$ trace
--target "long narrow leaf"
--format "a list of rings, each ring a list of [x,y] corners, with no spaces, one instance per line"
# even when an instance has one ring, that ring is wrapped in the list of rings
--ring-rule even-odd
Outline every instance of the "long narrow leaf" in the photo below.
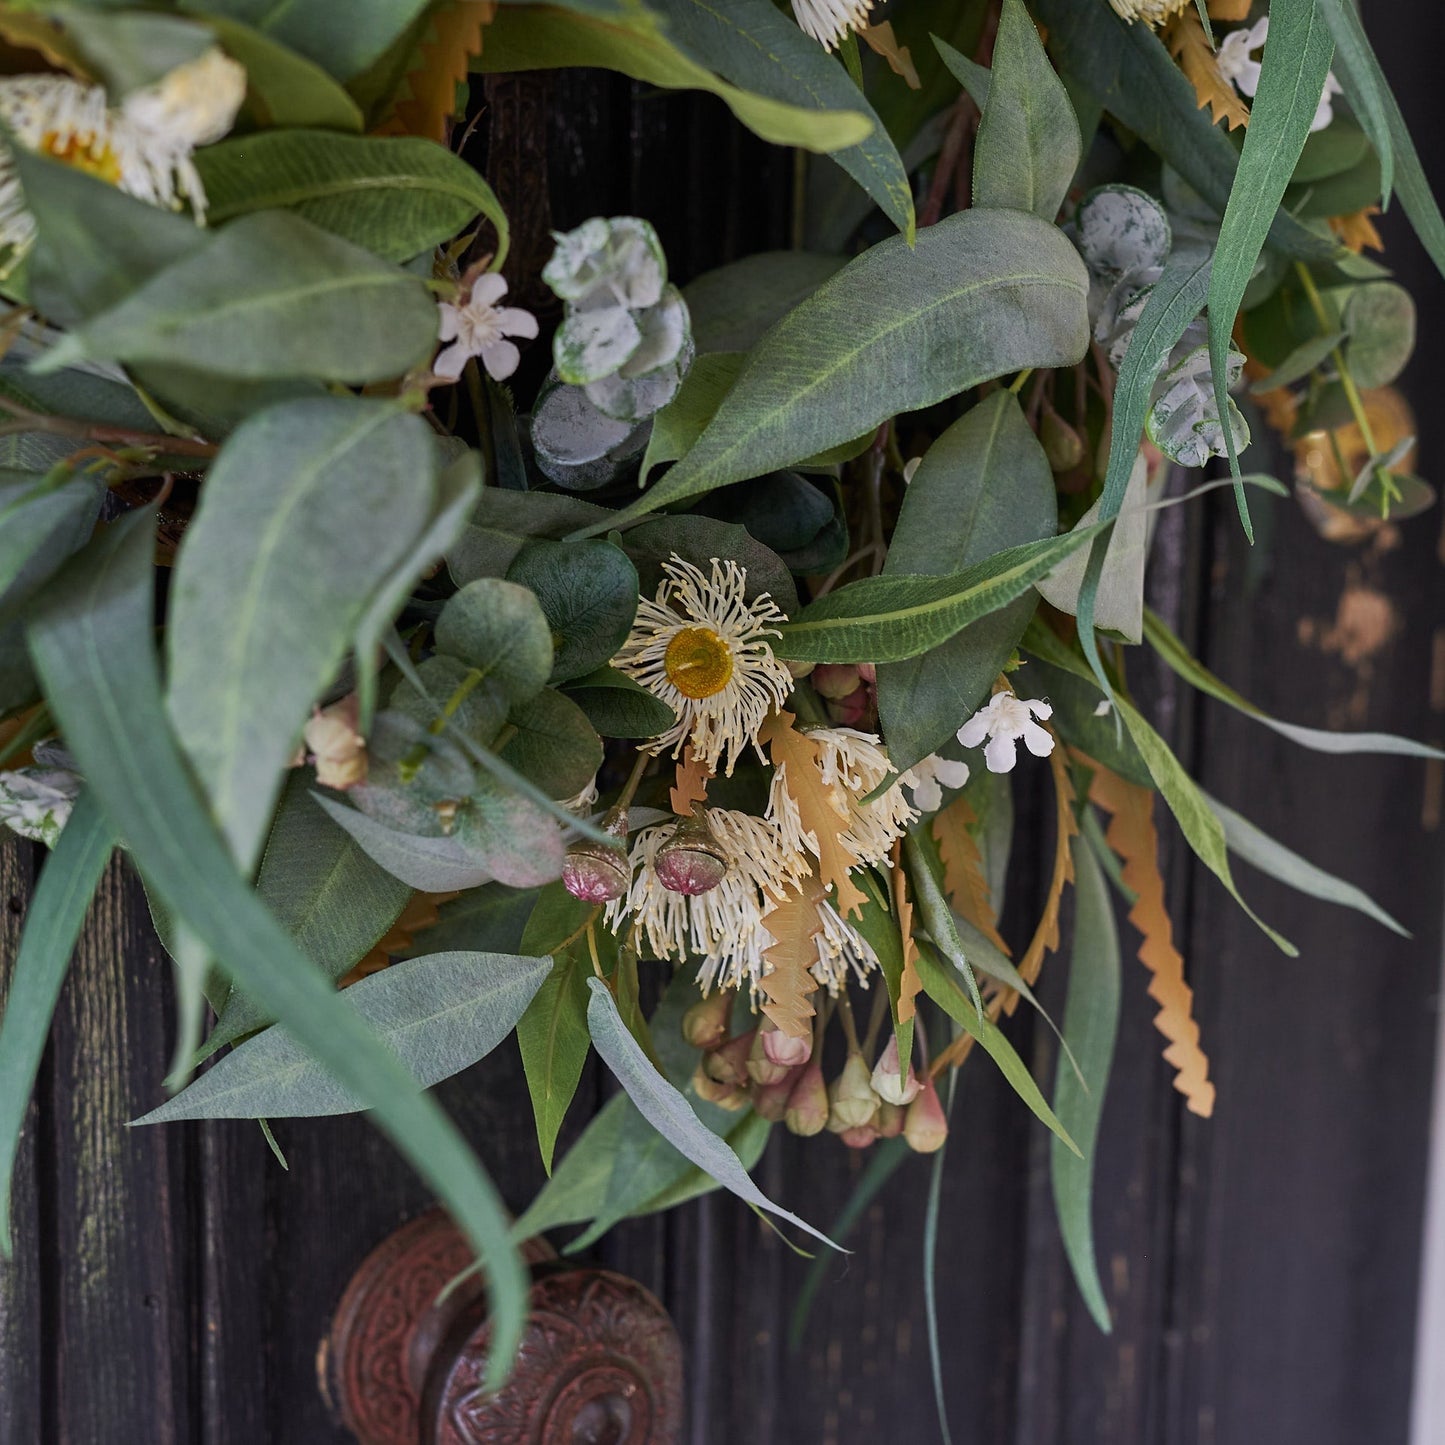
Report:
[[[525,1319],[527,1281],[508,1236],[506,1216],[494,1187],[455,1127],[310,963],[237,873],[224,841],[200,801],[164,713],[156,657],[151,645],[153,510],[135,510],[94,540],[49,585],[29,622],[28,641],[52,708],[106,815],[165,904],[208,946],[236,982],[289,1027],[318,1061],[375,1111],[376,1121],[443,1199],[486,1263],[496,1347],[488,1367],[488,1382],[498,1386],[508,1375]]]
[[[1310,131],[1334,53],[1334,40],[1315,0],[1271,0],[1269,39],[1239,165],[1222,221],[1209,292],[1209,346],[1216,401],[1223,427],[1232,475],[1238,480],[1241,474],[1229,413],[1227,361],[1235,319],[1274,219]],[[1236,502],[1247,537],[1254,539],[1243,484],[1236,486]]]
[[[670,1144],[713,1178],[747,1203],[793,1224],[834,1249],[840,1246],[802,1219],[772,1202],[754,1183],[731,1148],[699,1120],[683,1095],[656,1070],[627,1028],[606,985],[598,978],[587,980],[592,997],[588,1007],[588,1022],[595,1047],[640,1111]]]
[[[0,1254],[11,1256],[10,1187],[21,1131],[61,987],[89,904],[114,846],[114,835],[90,793],[85,791],[78,800],[55,848],[44,867],[28,910],[26,925],[14,963],[0,1031]]]

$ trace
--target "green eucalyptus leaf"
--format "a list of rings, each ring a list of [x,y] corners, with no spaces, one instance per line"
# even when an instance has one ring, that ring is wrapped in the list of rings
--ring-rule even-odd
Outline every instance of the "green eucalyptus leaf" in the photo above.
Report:
[[[312,780],[306,771],[293,771],[270,829],[257,878],[256,891],[301,950],[323,974],[335,980],[351,969],[392,926],[411,896],[412,888],[388,873],[321,809],[310,794]],[[244,993],[232,989],[207,1040],[207,1053],[275,1020]]]
[[[721,486],[791,465],[860,435],[900,412],[932,404],[1006,372],[1026,367],[1071,365],[1087,349],[1086,274],[1075,249],[1056,228],[1024,212],[979,208],[953,215],[921,232],[914,250],[896,236],[862,254],[775,325],[751,353],[747,365],[705,431],[683,460],[619,517],[630,518]]]
[[[516,887],[538,886],[557,878],[562,870],[564,849],[562,834],[555,819],[534,801],[493,776],[479,773],[471,796],[456,813],[452,836],[495,880]],[[505,748],[500,761],[511,766]]]
[[[1076,877],[1076,914],[1070,951],[1068,991],[1064,1014],[1064,1041],[1077,1064],[1069,1068],[1061,1055],[1056,1071],[1054,1098],[1055,1115],[1080,1145],[1080,1154],[1068,1151],[1057,1139],[1051,1143],[1050,1172],[1055,1210],[1069,1263],[1080,1292],[1097,1326],[1107,1334],[1113,1328],[1096,1261],[1092,1215],[1095,1149],[1118,1030],[1121,987],[1121,961],[1117,931],[1106,877],[1089,846],[1077,843],[1074,849]]]
[[[352,985],[339,998],[424,1089],[465,1070],[489,1053],[511,1033],[546,977],[547,959],[526,956],[457,952],[433,954],[399,962]],[[242,1043],[171,1100],[133,1122],[143,1125],[183,1119],[317,1117],[355,1112],[371,1106],[326,1069],[280,1024]]]
[[[905,491],[883,574],[947,574],[962,566],[974,565],[1007,547],[1052,537],[1058,522],[1054,483],[1046,457],[1015,396],[1003,390],[985,399],[941,434],[927,452]],[[882,728],[894,765],[902,771],[936,750],[975,711],[1014,650],[1036,603],[1027,593],[912,659],[881,665],[877,671],[877,697]]]
[[[596,731],[603,737],[642,739],[654,737],[670,728],[676,719],[672,709],[627,675],[610,666],[605,666],[568,684],[566,692],[580,707]]]
[[[1355,382],[1361,388],[1370,389],[1388,386],[1398,378],[1414,351],[1416,335],[1416,305],[1409,292],[1394,282],[1378,282],[1362,286],[1351,292],[1344,308],[1343,325],[1349,336],[1346,359]]]
[[[1078,122],[1065,87],[1049,61],[1037,28],[1021,0],[1002,0],[990,83],[974,145],[973,198],[975,205],[1013,206],[1052,221],[1063,203],[1080,160],[1081,144]]]
[[[981,1016],[968,996],[955,968],[946,969],[929,947],[919,949],[917,966],[924,991],[956,1023],[975,1039],[993,1059],[1016,1094],[1068,1149],[1077,1154],[1078,1148],[1043,1096],[1024,1063],[997,1025],[985,1015]]]
[[[428,360],[436,344],[437,310],[420,280],[287,211],[265,211],[242,217],[213,236],[202,249],[184,255],[112,306],[68,334],[41,360],[41,369],[53,370],[83,359],[165,364],[237,378],[307,377],[358,384],[395,377]]]
[[[108,820],[124,838],[141,872],[168,910],[187,925],[238,985],[282,1019],[313,1058],[355,1096],[441,1198],[485,1263],[495,1344],[488,1379],[494,1388],[506,1378],[526,1317],[526,1283],[496,1191],[458,1132],[375,1035],[309,963],[237,872],[224,840],[211,821],[167,723],[151,636],[153,605],[153,510],[136,509],[101,534],[50,583],[28,621],[28,642],[60,727]]]
[[[586,1014],[593,1045],[640,1111],[660,1134],[676,1149],[725,1188],[756,1209],[763,1210],[794,1225],[829,1246],[837,1248],[829,1238],[792,1213],[773,1203],[754,1183],[730,1147],[704,1125],[684,1095],[657,1071],[628,1030],[604,981],[591,976],[586,981],[592,997]]]
[[[435,625],[434,636],[437,652],[455,658],[476,671],[511,702],[522,702],[536,695],[546,684],[553,665],[553,647],[545,614],[535,595],[522,585],[492,578],[483,578],[466,584],[446,603]]]
[[[992,72],[989,67],[980,64],[961,52],[937,35],[932,35],[932,41],[944,65],[967,93],[981,112],[987,104],[991,88]]]
[[[426,892],[449,892],[473,888],[492,881],[492,873],[453,837],[407,834],[321,793],[314,793],[314,801],[383,869],[413,888]]]
[[[791,660],[821,662],[898,661],[914,657],[948,640],[970,623],[1000,609],[1027,591],[1072,552],[1098,534],[1098,526],[1009,548],[961,571],[940,577],[883,575],[846,585],[809,604],[795,621],[782,625],[782,637],[773,645],[778,655]]]
[[[364,118],[355,101],[328,72],[309,59],[241,21],[212,14],[207,22],[228,54],[243,65],[247,71],[248,91],[243,113],[258,129],[307,127],[354,133],[364,130]]]
[[[474,516],[445,552],[451,579],[460,586],[482,577],[502,577],[529,539],[561,539],[569,532],[613,515],[605,508],[572,496],[542,492],[512,491],[488,485],[481,490]]]
[[[697,277],[682,290],[692,317],[694,343],[700,356],[716,352],[744,352],[754,346],[775,322],[814,292],[846,263],[842,257],[799,251],[771,251],[747,256]],[[689,374],[689,382],[696,373],[700,361]]]
[[[534,697],[514,707],[507,719],[516,732],[501,749],[500,756],[552,797],[560,800],[574,797],[592,780],[602,762],[602,743],[579,704],[561,692],[548,687]]]
[[[463,231],[479,213],[491,221],[499,234],[499,256],[504,258],[508,242],[508,220],[490,187],[471,166],[434,141],[410,137],[364,137],[290,128],[221,142],[197,152],[196,163],[206,189],[210,222],[218,225],[239,216],[270,209],[285,210],[386,260],[401,261],[427,251]]]
[[[562,0],[561,7],[571,12],[564,23],[556,15],[529,5],[503,4],[489,27],[479,67],[488,72],[527,71],[579,66],[608,68],[663,89],[702,89],[719,96],[741,121],[767,142],[831,153],[860,145],[875,130],[861,95],[850,97],[851,105],[844,110],[824,110],[777,100],[728,83],[675,47],[660,17],[642,5],[602,8],[583,0]]]
[[[1304,379],[1324,363],[1345,338],[1345,332],[1337,331],[1309,339],[1288,353],[1277,367],[1250,387],[1251,395],[1261,395],[1278,388],[1292,385]]]
[[[539,889],[515,890],[500,884],[492,883],[467,890],[439,905],[436,921],[426,928],[405,956],[416,956],[424,952],[441,952],[459,950],[499,953],[521,953],[523,932],[539,895]]]
[[[636,612],[639,592],[637,569],[621,548],[608,541],[595,540],[569,543],[538,541],[526,544],[508,568],[507,579],[535,593],[551,630],[554,652],[551,680],[554,684],[571,681],[605,664],[627,639]]]
[[[19,1144],[56,1003],[91,900],[115,845],[114,834],[91,794],[82,792],[40,877],[27,910],[24,931],[14,959],[0,1021],[0,1256],[11,1259],[10,1185]]]
[[[0,616],[10,617],[18,606],[28,599],[57,567],[89,538],[100,512],[105,487],[89,478],[74,478],[54,483],[41,474],[0,470]]]
[[[139,12],[116,13],[79,4],[54,6],[52,11],[95,75],[103,81],[113,103],[124,99],[130,92],[155,83],[180,66],[197,59],[214,44],[214,33],[206,26],[173,15]]]
[[[251,418],[228,439],[208,474],[198,510],[183,539],[173,575],[167,642],[169,681],[167,703],[174,726],[242,867],[249,870],[264,834],[284,771],[312,702],[335,674],[371,599],[428,523],[435,483],[435,455],[425,423],[386,404],[349,398],[329,398],[274,407]]]
[[[550,956],[552,967],[517,1027],[518,1040],[533,1107],[539,1148],[547,1173],[551,1173],[557,1135],[577,1088],[590,1046],[587,1025],[588,995],[586,981],[593,971],[585,933],[590,927],[594,942],[615,956],[616,942],[601,922],[596,907],[572,896],[558,881],[542,889],[522,936],[522,949]]]
[[[816,107],[821,113],[860,112],[871,122],[871,131],[859,144],[832,152],[832,159],[854,178],[907,238],[913,238],[915,225],[912,188],[907,171],[892,140],[860,90],[827,52],[801,31],[792,16],[781,14],[769,0],[659,0],[657,7],[666,22],[668,35],[684,50],[737,86],[775,101]]]
[[[1334,41],[1316,0],[1271,0],[1270,33],[1238,169],[1223,216],[1209,288],[1209,352],[1213,375],[1216,423],[1232,414],[1228,391],[1235,368],[1231,338],[1240,307],[1279,206],[1310,131],[1334,52]],[[1232,475],[1239,478],[1238,443],[1233,426],[1221,426]],[[1253,537],[1243,485],[1236,485],[1236,501],[1247,536]]]
[[[689,562],[706,572],[712,558],[730,558],[746,572],[745,595],[750,601],[766,593],[787,613],[797,611],[798,594],[787,565],[771,549],[763,545],[739,525],[694,513],[646,520],[624,532],[619,543],[637,565],[641,591],[645,595],[654,595],[662,579],[661,563],[677,558]]]

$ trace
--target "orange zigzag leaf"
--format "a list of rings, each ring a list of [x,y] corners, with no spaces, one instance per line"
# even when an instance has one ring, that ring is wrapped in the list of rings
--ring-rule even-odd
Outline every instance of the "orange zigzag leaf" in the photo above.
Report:
[[[1006,955],[1011,957],[1011,950],[999,931],[984,872],[982,855],[971,829],[978,819],[967,799],[960,795],[946,808],[935,815],[932,824],[933,836],[938,845],[944,870],[944,889],[953,909]]]
[[[1155,795],[1152,790],[1132,783],[1091,761],[1094,772],[1089,796],[1112,815],[1105,839],[1121,860],[1123,881],[1138,897],[1128,919],[1143,938],[1137,956],[1153,975],[1147,992],[1161,1007],[1153,1023],[1169,1043],[1163,1055],[1176,1072],[1173,1086],[1185,1096],[1189,1110],[1202,1117],[1212,1116],[1216,1088],[1208,1077],[1209,1062],[1200,1045],[1200,1029],[1192,1013],[1193,994],[1184,977],[1184,959],[1174,946],[1158,859],[1157,835],[1153,815]]]
[[[1250,111],[1220,70],[1216,55],[1209,43],[1195,7],[1191,6],[1168,22],[1163,33],[1167,46],[1194,87],[1200,108],[1210,107],[1213,122],[1226,121],[1230,130],[1248,125]]]
[[[801,886],[774,903],[764,916],[765,929],[776,940],[764,953],[768,967],[759,982],[765,998],[761,1011],[784,1033],[795,1038],[810,1038],[812,1031],[809,1021],[816,1013],[811,997],[818,987],[810,967],[817,958],[816,939],[822,925],[819,910],[824,888],[811,873]]]
[[[387,134],[408,134],[445,142],[449,120],[457,113],[457,90],[468,77],[470,60],[482,52],[484,29],[496,15],[496,0],[446,0],[433,11],[412,63],[405,76],[392,109],[378,131]]]
[[[670,792],[670,805],[676,814],[683,817],[691,817],[693,810],[693,805],[706,799],[707,785],[711,775],[705,766],[694,756],[688,746],[676,770],[676,781]]]
[[[900,977],[897,1015],[899,1023],[906,1023],[915,1017],[916,1009],[915,998],[923,989],[916,965],[919,953],[912,929],[913,907],[908,891],[906,874],[901,862],[901,841],[894,845],[892,856],[891,887],[896,919],[902,944],[903,966]]]

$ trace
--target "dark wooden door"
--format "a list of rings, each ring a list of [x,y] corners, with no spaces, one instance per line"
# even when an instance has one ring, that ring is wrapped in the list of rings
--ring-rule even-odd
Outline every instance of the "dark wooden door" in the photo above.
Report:
[[[1160,1059],[1142,967],[1127,971],[1120,1050],[1104,1116],[1096,1195],[1099,1248],[1116,1331],[1100,1336],[1074,1294],[1051,1215],[1044,1134],[986,1068],[966,1070],[945,1177],[940,1252],[941,1339],[955,1441],[992,1445],[1406,1445],[1440,956],[1442,768],[1395,759],[1321,758],[1148,672],[1135,680],[1159,726],[1212,792],[1327,868],[1358,880],[1416,933],[1411,943],[1251,875],[1249,895],[1302,952],[1284,960],[1167,835],[1175,916],[1220,1094],[1211,1122],[1184,1113]],[[318,1351],[348,1276],[376,1242],[431,1201],[386,1144],[358,1118],[278,1124],[290,1171],[282,1172],[254,1126],[238,1123],[128,1130],[125,1123],[158,1102],[171,1036],[168,974],[134,876],[113,862],[64,993],[23,1145],[16,1194],[16,1258],[0,1265],[0,1445],[325,1445],[347,1439],[318,1392]],[[912,1159],[865,1217],[850,1258],[830,1266],[799,1350],[789,1351],[786,1322],[807,1268],[743,1207],[717,1196],[612,1231],[592,1256],[651,1287],[670,1308],[687,1353],[687,1439],[694,1445],[852,1445],[936,1439],[918,1256],[927,1165]],[[1165,514],[1153,599],[1212,668],[1275,715],[1445,741],[1445,601],[1438,513],[1354,549],[1322,542],[1291,501],[1272,505],[1250,552],[1226,502]],[[736,255],[787,241],[791,161],[739,132],[710,100],[646,96],[610,78],[560,75],[544,85],[510,81],[491,92],[488,170],[519,221],[518,264],[535,266],[547,230],[603,211],[652,217],[682,280]],[[517,1209],[542,1183],[519,1061],[511,1045],[439,1091]],[[826,1223],[866,1161],[826,1139],[801,1142],[778,1132],[759,1169],[769,1194]],[[1380,15],[1379,49],[1427,143],[1444,22],[1430,0],[1397,0]],[[1445,340],[1428,325],[1405,385],[1421,415],[1423,471],[1442,473]],[[31,857],[13,844],[1,853],[0,991],[33,878]],[[1445,290],[1403,228],[1389,227],[1390,260],[1432,318]],[[1043,885],[1022,833],[1005,926],[1028,929]],[[1010,1027],[1050,1071],[1049,1039],[1021,1014]],[[589,1073],[570,1130],[609,1087]],[[1044,975],[1045,1003],[1060,1003],[1058,966]],[[1021,812],[1040,812],[1022,773]],[[1445,169],[1424,145],[1439,190]]]

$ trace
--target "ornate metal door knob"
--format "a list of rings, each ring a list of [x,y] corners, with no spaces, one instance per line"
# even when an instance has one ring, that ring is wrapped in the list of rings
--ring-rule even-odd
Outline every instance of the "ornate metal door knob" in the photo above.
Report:
[[[504,1390],[488,1396],[483,1383],[491,1334],[481,1280],[472,1276],[443,1300],[439,1293],[470,1263],[470,1250],[446,1214],[435,1210],[404,1226],[380,1244],[355,1272],[338,1307],[321,1359],[322,1392],[362,1445],[676,1445],[680,1438],[682,1374],[680,1346],[669,1317],[656,1298],[635,1282],[607,1270],[566,1268],[543,1240],[530,1240],[523,1249],[533,1273],[528,1324],[514,1374]]]

